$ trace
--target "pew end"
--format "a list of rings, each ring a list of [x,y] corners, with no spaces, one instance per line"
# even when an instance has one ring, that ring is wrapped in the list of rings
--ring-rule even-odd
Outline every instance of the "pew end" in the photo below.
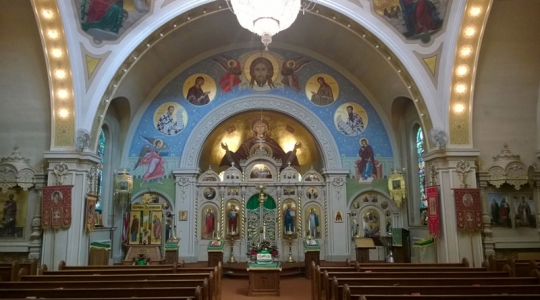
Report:
[[[351,294],[349,286],[346,283],[343,288],[343,298],[341,299],[346,300],[350,300],[351,298]]]
[[[462,265],[465,267],[470,267],[470,263],[468,259],[466,258],[468,257],[463,257],[462,261]]]
[[[20,281],[21,276],[25,275],[29,275],[28,272],[28,270],[24,268],[23,268],[19,269],[19,270],[17,274],[17,276],[14,280],[13,278],[13,281]]]

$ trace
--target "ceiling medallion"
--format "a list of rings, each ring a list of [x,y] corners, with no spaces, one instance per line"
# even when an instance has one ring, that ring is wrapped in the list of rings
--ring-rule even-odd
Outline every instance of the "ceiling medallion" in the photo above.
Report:
[[[260,36],[262,42],[268,51],[268,46],[272,41],[272,36],[290,27],[295,20],[299,11],[305,12],[312,9],[316,6],[314,1],[308,1],[301,4],[301,0],[226,0],[228,7],[236,16],[241,26]]]

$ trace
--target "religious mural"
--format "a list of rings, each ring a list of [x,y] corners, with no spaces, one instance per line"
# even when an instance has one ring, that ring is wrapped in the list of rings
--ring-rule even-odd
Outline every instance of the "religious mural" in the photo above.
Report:
[[[296,232],[296,226],[297,224],[296,219],[296,215],[297,209],[296,202],[292,199],[286,199],[283,203],[282,207],[283,215],[283,222],[284,226],[283,231],[284,234],[291,234]]]
[[[169,195],[174,195],[174,180],[171,171],[178,166],[185,148],[185,144],[192,131],[204,117],[221,105],[238,98],[256,96],[263,100],[267,96],[286,98],[309,109],[324,123],[337,144],[344,165],[349,166],[359,190],[363,188],[362,184],[385,184],[374,179],[381,179],[390,174],[393,163],[392,147],[383,122],[372,105],[353,84],[337,71],[314,59],[289,50],[257,51],[238,49],[217,54],[192,65],[181,72],[162,88],[141,114],[135,133],[130,138],[129,158],[134,180],[134,194],[142,188],[153,188]],[[266,110],[240,113],[218,124],[207,138],[200,157],[201,167],[214,166],[220,172],[233,165],[238,168],[241,161],[260,150],[281,161],[281,170],[290,165],[303,175],[312,165],[316,170],[322,168],[319,146],[310,131],[293,116]],[[268,170],[253,170],[245,175],[247,179],[272,180],[277,175]]]
[[[24,191],[21,189],[9,189],[1,191],[0,196],[0,214],[1,218],[0,223],[0,238],[13,239],[20,238],[24,238],[26,219],[26,215],[28,191]]]
[[[201,239],[208,240],[212,239],[219,234],[219,226],[217,225],[219,221],[219,216],[216,209],[213,205],[206,205],[202,210],[202,214],[201,218],[202,222],[201,235]]]
[[[535,206],[534,207],[533,193],[512,193],[511,196],[513,201],[515,216],[515,227],[526,227],[535,228],[537,227]]]
[[[149,13],[153,0],[74,0],[74,7],[77,11],[82,30],[92,37],[95,44],[100,44],[104,41],[116,41],[132,26],[143,17]]]
[[[238,236],[241,230],[241,224],[240,220],[242,219],[240,208],[241,206],[239,200],[229,200],[226,206],[227,224],[227,228],[226,232],[228,236]]]
[[[508,194],[494,193],[488,193],[489,212],[491,221],[491,227],[499,227],[512,228],[511,207],[510,199]]]
[[[382,17],[404,36],[405,38],[410,39],[419,40],[424,43],[428,43],[431,39],[431,36],[439,31],[442,27],[448,5],[449,0],[373,0],[373,6],[376,13]]]
[[[325,222],[321,218],[321,210],[319,206],[314,204],[311,204],[306,206],[304,210],[305,230],[305,236],[310,236],[313,238],[321,238],[321,222]]]

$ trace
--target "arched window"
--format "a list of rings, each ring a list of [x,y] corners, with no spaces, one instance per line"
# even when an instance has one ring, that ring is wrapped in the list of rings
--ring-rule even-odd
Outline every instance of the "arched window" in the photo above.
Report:
[[[100,155],[101,161],[100,160],[101,167],[98,172],[98,190],[97,192],[98,200],[96,204],[96,213],[98,214],[102,214],[102,208],[103,182],[103,178],[104,170],[103,170],[105,159],[105,152],[106,138],[105,133],[103,129],[100,129],[99,139],[98,154]]]
[[[421,224],[426,225],[425,215],[427,210],[427,199],[425,189],[425,175],[426,177],[425,168],[425,163],[423,158],[424,150],[423,144],[424,140],[424,136],[423,131],[421,127],[418,127],[416,134],[416,145],[418,168],[419,185],[420,203],[420,208]]]

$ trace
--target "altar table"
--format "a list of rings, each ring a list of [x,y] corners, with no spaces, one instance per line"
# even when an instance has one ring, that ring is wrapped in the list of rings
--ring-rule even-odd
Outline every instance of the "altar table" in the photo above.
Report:
[[[273,295],[280,296],[280,282],[281,262],[265,264],[249,263],[248,264],[247,270],[249,274],[249,281],[248,296],[269,295]]]

